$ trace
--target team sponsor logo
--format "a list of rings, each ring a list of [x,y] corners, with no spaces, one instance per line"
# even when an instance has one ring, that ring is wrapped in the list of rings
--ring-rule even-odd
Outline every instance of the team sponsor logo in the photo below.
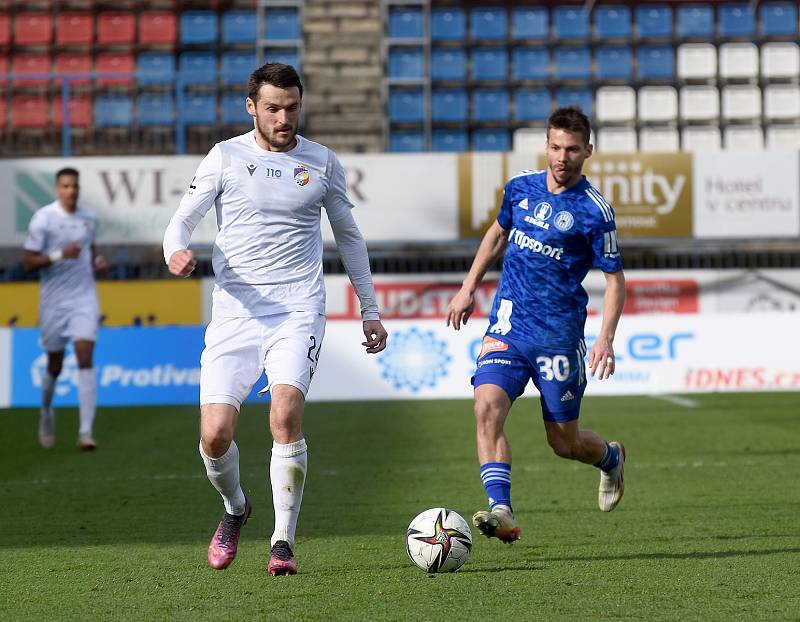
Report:
[[[480,358],[489,353],[492,352],[504,351],[508,349],[508,344],[502,341],[487,336],[483,339],[481,351],[478,358]]]
[[[307,167],[303,166],[299,166],[294,168],[294,179],[296,183],[300,186],[306,186],[310,181],[310,173]]]
[[[512,365],[512,361],[508,359],[492,358],[493,359],[488,359],[478,362],[477,367],[481,368],[486,365],[494,364],[505,365]]]
[[[555,227],[561,231],[567,231],[573,227],[574,223],[574,217],[570,212],[566,211],[559,211],[555,216],[554,221]]]
[[[513,227],[509,233],[509,241],[524,250],[527,249],[535,253],[541,254],[555,259],[560,261],[564,250],[562,247],[556,247],[546,244],[529,236],[522,231]]]
[[[547,221],[552,214],[553,210],[552,206],[546,202],[540,202],[535,207],[533,216],[525,216],[524,221],[544,229],[549,229],[549,223]]]

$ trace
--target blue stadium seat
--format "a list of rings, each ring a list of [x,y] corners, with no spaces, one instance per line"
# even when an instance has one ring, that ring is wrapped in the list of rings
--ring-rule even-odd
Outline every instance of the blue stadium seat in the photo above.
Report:
[[[635,19],[639,38],[668,38],[672,36],[673,30],[673,16],[671,7],[661,4],[644,4],[636,7],[635,14]]]
[[[595,59],[596,78],[600,80],[626,80],[631,78],[632,74],[632,51],[630,47],[626,46],[605,46],[596,48]]]
[[[508,73],[508,56],[505,48],[473,48],[471,52],[471,65],[472,69],[471,76],[474,80],[506,80]]]
[[[222,42],[225,44],[254,44],[257,37],[257,23],[255,11],[237,10],[223,12],[222,19]]]
[[[467,75],[467,56],[464,48],[451,48],[434,48],[431,52],[431,78],[434,80],[465,80]]]
[[[424,60],[423,49],[420,47],[393,47],[389,49],[388,60],[388,78],[404,78],[408,79],[413,78],[421,79],[424,75]]]
[[[174,55],[170,53],[148,52],[139,55],[137,61],[137,72],[136,77],[138,85],[152,85],[169,84],[174,82],[176,76]]]
[[[465,89],[436,89],[432,91],[431,98],[432,120],[435,122],[465,122],[468,118],[468,98]]]
[[[189,125],[212,125],[216,123],[216,95],[213,93],[189,93],[184,96],[183,104],[178,111],[183,122]]]
[[[179,57],[179,64],[178,73],[179,77],[185,84],[192,85],[212,85],[216,84],[217,78],[217,60],[216,55],[212,52],[191,51],[181,53]]]
[[[133,106],[131,98],[127,96],[114,94],[114,95],[97,95],[94,102],[94,125],[101,127],[130,126],[133,122]]]
[[[637,50],[638,70],[640,79],[674,79],[675,73],[674,48],[670,45],[642,45]]]
[[[589,19],[587,14],[582,8],[569,6],[557,6],[554,11],[553,18],[554,33],[557,39],[561,40],[566,39],[587,39],[589,36]]]
[[[394,90],[389,93],[389,120],[393,122],[419,122],[423,121],[424,100],[422,88],[412,90]]]
[[[293,47],[278,47],[274,48],[266,48],[264,51],[264,61],[267,62],[281,63],[293,66],[299,73],[301,72],[300,53],[298,49]]]
[[[759,7],[760,25],[761,34],[768,37],[777,36],[796,36],[798,32],[798,10],[796,4],[789,2],[762,2]]]
[[[512,54],[512,78],[516,80],[546,80],[549,76],[549,54],[547,48],[543,46],[535,47],[522,47],[513,49]]]
[[[476,121],[506,121],[509,117],[509,99],[508,92],[503,89],[475,89],[472,94],[472,119]]]
[[[631,19],[630,10],[627,6],[621,5],[600,5],[595,8],[594,15],[595,36],[599,39],[611,39],[620,38],[629,39],[631,34]]]
[[[301,38],[300,26],[298,14],[297,10],[292,8],[282,8],[280,9],[268,9],[265,15],[265,38],[268,40],[297,40]]]
[[[500,151],[504,152],[510,150],[510,139],[508,131],[503,129],[478,129],[473,131],[472,136],[472,151]]]
[[[459,8],[442,8],[431,10],[431,37],[432,41],[444,41],[463,40],[466,36],[466,17],[464,11]]]
[[[175,111],[174,100],[172,94],[166,93],[142,93],[137,96],[136,105],[136,115],[138,124],[143,126],[164,125],[170,125],[174,122],[175,116]]]
[[[592,91],[588,88],[564,88],[557,89],[555,94],[556,104],[559,106],[578,105],[589,118],[593,116],[594,101]]]
[[[432,151],[441,152],[463,152],[468,151],[469,147],[467,132],[462,129],[437,129],[432,132]]]
[[[514,97],[515,117],[517,121],[545,121],[551,113],[552,107],[550,94],[547,89],[520,88],[515,92]]]
[[[554,49],[555,78],[558,80],[589,80],[591,76],[591,54],[588,47],[562,47]]]
[[[180,17],[180,42],[183,44],[199,44],[212,45],[216,43],[217,37],[217,12],[206,10],[194,10],[182,13]]]
[[[392,7],[389,12],[387,34],[389,38],[422,38],[424,33],[423,22],[423,14],[421,9],[416,7]]]
[[[517,7],[512,10],[511,25],[512,40],[546,40],[549,34],[549,20],[547,8],[541,7],[533,7],[529,8],[521,7]]]
[[[252,125],[253,121],[251,116],[246,112],[245,101],[247,96],[247,92],[237,92],[223,91],[220,98],[220,110],[221,122],[226,125]]]
[[[419,152],[425,150],[424,134],[420,131],[413,131],[399,130],[390,132],[389,147],[389,151],[394,152]]]
[[[719,34],[723,37],[752,37],[755,33],[755,12],[750,4],[740,3],[728,5],[723,5],[719,6],[718,21]]]
[[[507,15],[505,9],[499,8],[478,7],[472,9],[470,13],[471,31],[471,35],[474,40],[504,40],[507,35]]]
[[[221,56],[220,67],[220,77],[223,85],[233,85],[240,86],[248,83],[249,77],[256,65],[255,55],[251,52],[226,52]]]
[[[686,4],[678,6],[677,13],[677,33],[679,37],[708,38],[713,38],[715,34],[715,27],[713,7],[709,4]]]

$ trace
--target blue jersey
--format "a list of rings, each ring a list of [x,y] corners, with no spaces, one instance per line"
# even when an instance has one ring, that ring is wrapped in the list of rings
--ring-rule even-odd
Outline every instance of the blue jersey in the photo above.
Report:
[[[590,268],[596,267],[608,273],[622,270],[613,210],[598,191],[583,176],[580,182],[560,194],[552,194],[547,189],[545,171],[525,171],[512,178],[505,187],[503,200],[497,219],[500,226],[508,232],[508,244],[503,263],[502,273],[491,313],[488,334],[495,334],[511,341],[542,346],[574,348],[583,338],[588,296],[581,284]]]

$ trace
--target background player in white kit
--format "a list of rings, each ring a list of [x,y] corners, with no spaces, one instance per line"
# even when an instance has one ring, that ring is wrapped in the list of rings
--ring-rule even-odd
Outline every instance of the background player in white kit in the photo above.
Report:
[[[65,167],[56,173],[56,201],[37,210],[31,220],[24,246],[23,265],[27,271],[41,270],[41,284],[39,322],[41,331],[40,344],[47,353],[47,368],[42,376],[42,407],[39,426],[39,441],[44,448],[53,447],[55,440],[55,420],[52,402],[57,378],[62,369],[66,343],[71,338],[78,365],[79,431],[77,446],[83,450],[92,450],[96,448],[93,432],[96,402],[96,381],[93,365],[93,351],[98,329],[99,308],[95,284],[95,272],[102,273],[108,268],[104,257],[96,253],[94,246],[96,227],[96,217],[93,211],[78,203],[79,187],[77,170]]]
[[[365,243],[355,223],[347,195],[344,170],[333,151],[297,135],[303,86],[293,67],[276,63],[262,66],[251,74],[246,108],[254,119],[254,131],[216,144],[201,164],[165,233],[164,252],[171,274],[188,277],[197,262],[188,248],[192,230],[214,204],[219,230],[214,244],[212,260],[215,274],[212,320],[207,329],[201,363],[201,390],[200,452],[210,481],[222,496],[226,509],[208,548],[208,564],[215,569],[226,569],[236,556],[240,531],[252,509],[240,485],[238,448],[233,438],[240,407],[263,370],[267,376],[271,395],[270,428],[273,438],[270,471],[275,517],[268,570],[271,575],[295,574],[294,539],[306,473],[307,448],[302,429],[304,402],[319,356],[325,329],[325,296],[322,268],[321,207],[325,209],[347,273],[360,300],[366,351],[373,354],[385,349],[387,334],[379,319]]]

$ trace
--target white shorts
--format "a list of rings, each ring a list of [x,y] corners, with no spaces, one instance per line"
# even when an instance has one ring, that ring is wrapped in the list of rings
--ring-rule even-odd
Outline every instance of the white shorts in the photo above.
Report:
[[[313,312],[295,311],[270,316],[212,319],[205,332],[205,348],[201,357],[200,404],[219,403],[231,404],[238,410],[263,372],[268,376],[265,392],[278,383],[296,387],[306,396],[318,361],[325,330],[325,316]]]
[[[46,308],[40,309],[40,335],[39,342],[41,347],[48,352],[57,352],[63,350],[69,340],[84,340],[93,342],[97,340],[99,317],[97,307],[90,305],[66,310],[62,308]]]

